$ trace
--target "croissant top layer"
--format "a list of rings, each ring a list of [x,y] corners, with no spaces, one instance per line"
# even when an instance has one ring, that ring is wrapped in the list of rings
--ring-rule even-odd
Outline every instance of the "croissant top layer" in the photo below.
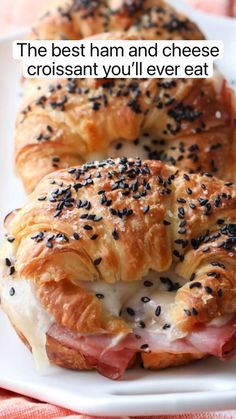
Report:
[[[235,187],[211,177],[208,173],[202,175],[196,174],[190,175],[158,162],[121,158],[120,159],[86,163],[82,166],[56,172],[44,178],[29,197],[23,209],[18,212],[10,226],[9,234],[15,237],[18,244],[17,261],[20,271],[34,276],[41,272],[45,263],[58,253],[68,253],[80,261],[73,272],[71,266],[65,267],[55,280],[60,279],[60,275],[68,275],[69,279],[75,278],[84,281],[92,281],[100,278],[108,282],[139,280],[150,268],[160,272],[169,268],[173,262],[182,265],[188,263],[188,254],[207,242],[203,237],[221,229],[219,219],[234,219],[235,215],[236,191]],[[213,248],[212,252],[216,252],[216,244],[211,241]],[[187,270],[192,269],[192,261]],[[226,238],[220,233],[221,240]],[[206,253],[204,257],[209,257],[210,253]],[[221,252],[225,250],[223,246]]]
[[[16,126],[16,146],[15,159],[17,171],[22,179],[28,192],[32,191],[41,178],[52,171],[77,165],[88,161],[124,155],[131,157],[137,156],[149,159],[160,160],[192,172],[208,171],[224,179],[231,180],[235,178],[235,165],[236,141],[234,97],[223,77],[216,74],[213,79],[114,79],[110,80],[76,79],[29,79],[24,82],[24,97],[18,114]],[[173,9],[163,1],[134,1],[62,1],[58,8],[54,8],[39,21],[32,34],[33,39],[78,39],[94,35],[98,39],[204,39],[201,31],[188,19]]]
[[[173,167],[169,167],[160,162],[144,161],[124,158],[88,163],[82,166],[56,172],[44,178],[28,198],[24,207],[6,220],[8,228],[8,241],[12,242],[14,266],[5,266],[8,273],[19,278],[27,278],[39,285],[39,297],[49,309],[63,316],[68,316],[69,325],[64,321],[64,325],[70,327],[78,313],[78,308],[74,309],[74,298],[83,296],[85,291],[75,285],[97,281],[110,283],[139,281],[150,271],[165,272],[170,268],[184,279],[184,284],[177,292],[173,309],[174,322],[184,330],[192,329],[195,323],[208,321],[221,315],[235,313],[236,219],[236,187],[213,177],[208,173],[190,175]],[[65,298],[68,306],[66,311],[60,308],[60,298]],[[68,307],[73,307],[73,317],[68,310]],[[195,314],[188,316],[193,308]],[[86,295],[91,301],[91,293]],[[92,319],[93,331],[95,326]]]
[[[112,31],[127,31],[132,34],[138,33],[146,39],[178,39],[202,39],[203,35],[196,25],[183,15],[175,10],[165,2],[161,0],[97,0],[93,1],[75,0],[60,0],[53,3],[51,9],[42,18],[33,29],[32,34],[32,38],[41,39],[78,39],[90,36],[94,34]]]

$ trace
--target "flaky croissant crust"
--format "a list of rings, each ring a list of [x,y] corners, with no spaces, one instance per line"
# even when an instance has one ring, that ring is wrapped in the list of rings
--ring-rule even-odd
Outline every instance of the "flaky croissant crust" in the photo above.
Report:
[[[122,155],[121,142],[138,145],[139,138],[148,137],[151,141],[143,144],[141,148],[147,158],[159,159],[189,171],[208,171],[226,179],[235,179],[235,157],[236,147],[234,98],[232,93],[224,80],[218,76],[211,80],[196,79],[160,80],[97,80],[87,79],[25,80],[25,95],[18,114],[16,126],[16,146],[15,159],[17,171],[24,183],[26,190],[30,192],[44,175],[55,170],[83,163],[96,153],[99,159]],[[78,39],[97,34],[96,39],[203,39],[203,35],[193,23],[161,0],[143,1],[106,1],[99,0],[90,2],[78,1],[61,2],[59,8],[54,9],[41,20],[33,31],[32,39]],[[140,155],[140,148],[131,152],[130,156]]]
[[[18,278],[25,277],[37,284],[37,295],[43,305],[55,318],[58,323],[80,333],[98,333],[105,331],[115,334],[119,331],[127,333],[130,327],[119,317],[113,316],[104,309],[102,301],[97,299],[95,295],[78,285],[84,282],[101,280],[111,284],[119,281],[128,282],[139,281],[151,270],[163,272],[172,267],[187,283],[177,291],[172,313],[173,323],[183,331],[191,331],[196,324],[208,322],[216,317],[236,312],[235,270],[236,214],[236,187],[215,178],[208,174],[188,174],[158,162],[121,158],[116,160],[86,163],[82,166],[56,172],[44,178],[29,197],[23,208],[7,223],[10,237],[14,237],[15,260],[14,273]],[[10,270],[6,265],[4,276]]]

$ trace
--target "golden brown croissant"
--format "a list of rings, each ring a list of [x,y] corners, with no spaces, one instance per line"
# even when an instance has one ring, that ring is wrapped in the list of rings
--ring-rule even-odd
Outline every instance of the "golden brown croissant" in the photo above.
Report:
[[[1,280],[0,285],[2,306],[18,333],[31,349],[39,364],[48,359],[59,365],[76,369],[96,369],[103,374],[116,379],[141,356],[145,367],[156,369],[185,363],[211,355],[226,359],[235,353],[236,310],[236,186],[213,177],[209,174],[190,174],[156,161],[123,158],[119,159],[86,163],[85,165],[55,172],[45,177],[28,197],[24,207],[7,217],[6,222],[8,233],[1,251]]]
[[[39,21],[32,31],[31,38],[36,39],[70,39],[74,40],[84,38],[99,33],[114,31],[126,31],[130,34],[138,34],[146,39],[202,39],[203,35],[197,26],[185,16],[175,10],[163,0],[96,0],[92,1],[88,0],[57,0],[52,3],[50,9]]]
[[[31,192],[42,177],[56,169],[66,168],[93,159],[100,159],[125,155],[129,157],[137,156],[166,162],[189,171],[207,171],[228,180],[235,179],[236,168],[235,164],[236,146],[234,97],[225,80],[218,74],[212,79],[161,79],[137,80],[117,79],[109,80],[75,79],[37,80],[29,79],[25,81],[25,96],[18,115],[16,127],[16,146],[15,159],[17,171],[21,178],[27,191]],[[62,2],[59,9],[54,9],[41,20],[33,32],[32,38],[48,39],[61,38],[75,39],[99,33],[95,38],[106,39],[203,39],[203,35],[193,23],[160,0],[144,1],[107,1],[98,0],[91,2],[78,1]],[[100,34],[104,31],[113,32]]]

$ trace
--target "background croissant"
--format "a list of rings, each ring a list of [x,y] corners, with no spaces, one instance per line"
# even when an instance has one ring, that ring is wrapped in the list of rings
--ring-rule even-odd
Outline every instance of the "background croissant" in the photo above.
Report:
[[[17,171],[23,181],[26,190],[30,192],[44,175],[61,168],[66,168],[93,159],[98,159],[125,155],[164,161],[189,171],[207,171],[227,180],[235,179],[236,163],[235,107],[233,95],[226,82],[220,75],[216,74],[213,79],[124,80],[124,79],[105,80],[80,79],[26,80],[24,84],[24,98],[17,117],[15,162]],[[106,1],[98,0],[89,2],[75,1],[62,1],[42,18],[33,30],[31,37],[35,39],[78,39],[97,34],[96,39],[203,39],[203,35],[194,23],[160,0]]]
[[[224,358],[231,356],[235,350],[236,304],[235,272],[236,266],[236,187],[213,177],[209,174],[189,174],[158,162],[123,158],[119,159],[87,163],[82,166],[59,171],[45,177],[28,197],[24,207],[6,218],[8,233],[1,251],[1,299],[3,308],[20,335],[31,348],[38,361],[48,356],[52,362],[71,368],[80,369],[97,368],[102,374],[118,379],[129,365],[140,355],[145,367],[155,369],[185,363],[211,354]]]

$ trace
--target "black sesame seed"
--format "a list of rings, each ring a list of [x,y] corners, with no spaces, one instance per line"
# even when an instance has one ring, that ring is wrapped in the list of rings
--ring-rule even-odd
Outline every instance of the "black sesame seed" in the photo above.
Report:
[[[135,192],[138,190],[138,180],[136,179],[133,183],[132,181],[131,188],[134,193]]]
[[[140,321],[139,322],[138,327],[143,328],[143,329],[147,326],[145,324],[142,320]]]
[[[197,274],[193,273],[190,278],[190,282],[194,280],[196,276],[196,275]]]
[[[74,168],[71,168],[67,169],[67,172],[70,174],[72,174],[76,172],[76,169]]]
[[[84,230],[88,231],[93,229],[93,227],[87,224],[83,226]]]
[[[184,242],[184,240],[182,239],[176,239],[174,242],[177,244],[182,245]]]
[[[199,282],[194,282],[190,284],[189,287],[190,289],[197,288],[201,288],[202,286],[203,285]]]
[[[144,303],[148,303],[150,300],[150,298],[145,296],[141,298],[141,301]]]
[[[155,314],[158,318],[160,316],[161,312],[161,307],[162,306],[158,305],[155,311]]]
[[[76,183],[73,185],[73,189],[74,188],[76,192],[84,186],[80,183]]]
[[[76,232],[74,232],[73,235],[74,240],[79,240],[79,234]]]
[[[208,202],[208,199],[200,198],[198,200],[201,206],[205,206]]]
[[[109,210],[112,215],[117,215],[117,210],[113,209],[115,208],[110,208]]]
[[[112,199],[110,199],[106,201],[106,205],[107,207],[111,205],[112,203]]]
[[[171,224],[169,221],[165,220],[163,220],[163,224],[167,226]]]
[[[171,325],[166,323],[163,327],[163,330],[165,330],[171,327]]]
[[[220,299],[223,295],[223,292],[221,288],[219,288],[217,292],[217,295]]]
[[[104,299],[104,294],[100,293],[96,293],[96,297],[99,299]]]
[[[95,266],[97,266],[101,263],[102,259],[101,257],[98,258],[93,261],[95,262],[93,262]]]
[[[187,230],[184,228],[180,228],[178,231],[179,234],[186,234]]]
[[[95,217],[93,219],[94,222],[98,222],[102,220],[103,218],[104,217],[100,216],[95,215]]]
[[[11,262],[10,259],[6,258],[5,257],[5,262],[6,266],[10,267],[11,266]]]
[[[52,245],[51,241],[48,240],[46,243],[46,247],[50,249],[53,248],[53,243]]]
[[[178,210],[178,216],[180,219],[184,218],[185,214],[185,211],[183,207],[179,207]]]
[[[112,233],[112,235],[114,239],[114,240],[118,240],[119,238],[119,237],[118,233],[116,229],[114,229]]]
[[[191,311],[192,315],[197,316],[198,314],[198,312],[196,308],[194,307],[192,307]]]
[[[144,205],[143,209],[143,213],[146,214],[149,210],[150,209],[149,205]]]
[[[86,214],[81,214],[80,219],[87,219],[88,215],[88,213],[84,213]]]
[[[14,274],[15,272],[15,267],[14,266],[10,266],[9,270],[9,274],[10,276]]]
[[[153,283],[151,281],[147,280],[144,281],[144,285],[145,287],[149,287],[153,286]]]
[[[9,291],[10,296],[14,296],[15,294],[15,290],[12,286]]]
[[[43,196],[38,197],[38,201],[45,201],[47,197],[45,196],[47,195],[43,195]]]
[[[55,164],[56,163],[60,162],[60,157],[56,156],[54,156],[53,158],[52,156],[52,160]]]
[[[101,105],[100,102],[93,102],[92,104],[92,108],[94,111],[98,111]]]
[[[208,294],[212,295],[213,293],[212,287],[211,289],[209,286],[205,286],[204,288],[207,293]]]
[[[52,133],[53,131],[52,127],[50,125],[46,125],[48,126],[46,127],[48,131]]]
[[[209,277],[220,278],[220,274],[216,272],[208,272],[207,275]]]
[[[97,234],[93,234],[90,238],[92,240],[96,240],[98,236]]]
[[[221,263],[216,261],[214,262],[215,261],[211,262],[211,265],[213,266],[222,267],[220,268],[225,269],[225,266]]]
[[[120,150],[121,149],[123,144],[121,143],[117,143],[115,146],[116,151],[117,150]]]
[[[180,258],[180,254],[178,250],[174,249],[173,252],[174,256],[177,256],[175,257]]]
[[[7,239],[7,241],[11,243],[14,242],[15,238],[12,236],[8,236]]]
[[[131,316],[134,316],[135,315],[135,311],[130,307],[127,307],[126,309],[127,313]]]
[[[181,198],[177,198],[177,202],[180,203],[186,203],[186,200],[185,199],[180,197]]]
[[[144,350],[149,349],[149,345],[147,344],[142,344],[140,347],[140,349]]]

